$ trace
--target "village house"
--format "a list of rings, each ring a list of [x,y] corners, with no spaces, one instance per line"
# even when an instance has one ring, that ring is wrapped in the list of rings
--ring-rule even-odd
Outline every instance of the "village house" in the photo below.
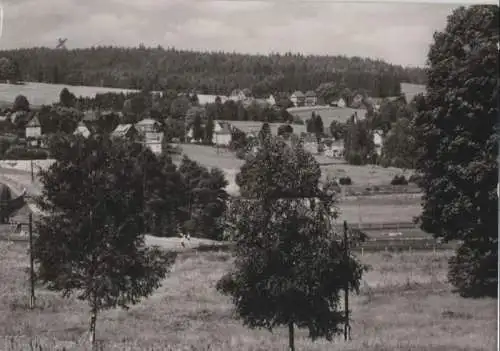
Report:
[[[311,90],[310,90],[306,92],[304,102],[305,106],[315,106],[317,103],[317,96],[315,92]]]
[[[304,106],[305,102],[305,95],[300,91],[296,91],[290,96],[290,100],[296,107],[300,106]]]
[[[40,144],[40,140],[42,136],[42,129],[37,115],[35,115],[27,124],[25,129],[25,133],[26,139],[31,141],[29,141],[32,146],[37,146]]]
[[[87,138],[89,137],[91,133],[89,128],[87,127],[83,121],[80,121],[78,125],[73,134],[76,135],[81,135],[85,138]]]
[[[233,128],[228,122],[222,121],[214,121],[214,128],[212,140],[212,143],[217,146],[229,146],[231,142],[232,138],[232,132]]]
[[[343,98],[339,98],[339,99],[334,100],[330,102],[330,106],[342,108],[344,108],[346,107],[346,103],[344,99]]]
[[[126,138],[133,139],[138,138],[139,134],[137,130],[134,126],[133,124],[119,124],[111,134],[111,137],[116,138]]]
[[[155,153],[161,153],[161,145],[163,140],[164,134],[161,130],[161,125],[157,120],[146,118],[135,124],[135,128],[138,132],[143,138],[145,145],[149,148]]]

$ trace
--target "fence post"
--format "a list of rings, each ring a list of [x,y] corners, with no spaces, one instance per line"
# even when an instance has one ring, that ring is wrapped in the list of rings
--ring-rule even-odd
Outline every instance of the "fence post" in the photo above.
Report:
[[[361,247],[361,256],[364,256],[364,249],[365,248]]]
[[[35,280],[34,267],[33,246],[32,213],[30,213],[29,216],[29,245],[30,267],[30,309],[33,309],[35,306]]]
[[[349,284],[348,280],[346,280],[344,289],[345,291],[344,295],[345,301],[345,317],[344,334],[344,338],[346,342],[350,337],[349,332],[350,328],[349,321]],[[347,232],[348,230],[347,223],[348,222],[344,221],[344,262],[347,266],[349,258],[348,236]]]

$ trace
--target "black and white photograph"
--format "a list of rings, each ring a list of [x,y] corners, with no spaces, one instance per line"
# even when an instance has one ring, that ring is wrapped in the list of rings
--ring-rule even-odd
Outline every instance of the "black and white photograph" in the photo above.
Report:
[[[499,5],[495,2],[450,2],[297,0],[0,0],[0,351],[332,351],[490,351],[498,349],[499,114]]]

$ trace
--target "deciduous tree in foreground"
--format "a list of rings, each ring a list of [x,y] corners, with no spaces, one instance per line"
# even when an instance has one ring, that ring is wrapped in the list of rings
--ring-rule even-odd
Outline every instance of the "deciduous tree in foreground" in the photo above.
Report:
[[[449,278],[463,296],[491,295],[496,296],[498,267],[498,199],[497,194],[498,172],[497,160],[498,154],[498,78],[499,6],[471,6],[458,8],[449,16],[446,28],[443,32],[436,33],[428,57],[429,64],[427,94],[424,102],[419,104],[420,113],[416,121],[421,154],[417,167],[422,174],[423,202],[422,229],[446,240],[461,240],[462,244],[449,263]]]
[[[41,173],[44,192],[38,201],[41,209],[49,214],[38,222],[38,236],[34,244],[34,257],[38,265],[38,277],[49,289],[60,291],[65,298],[74,293],[78,299],[88,302],[91,313],[90,324],[91,342],[95,348],[96,319],[100,311],[119,306],[123,308],[139,302],[141,298],[150,295],[160,284],[174,260],[174,255],[162,252],[157,248],[145,247],[143,232],[143,168],[139,162],[139,154],[146,152],[141,145],[127,142],[113,141],[100,136],[85,138],[78,136],[58,140],[53,143],[56,161],[48,170]]]
[[[332,197],[319,190],[320,169],[318,164],[309,153],[305,152],[300,145],[292,148],[277,140],[267,139],[263,148],[243,166],[237,180],[243,199],[233,202],[231,212],[236,252],[235,269],[219,281],[218,290],[232,296],[237,311],[246,326],[267,328],[271,331],[279,326],[288,326],[290,350],[294,350],[294,327],[307,328],[312,339],[324,337],[330,340],[340,331],[340,325],[345,321],[340,304],[341,291],[347,281],[350,290],[357,291],[364,267],[354,257],[344,260],[341,236],[333,233],[329,221],[332,214]]]

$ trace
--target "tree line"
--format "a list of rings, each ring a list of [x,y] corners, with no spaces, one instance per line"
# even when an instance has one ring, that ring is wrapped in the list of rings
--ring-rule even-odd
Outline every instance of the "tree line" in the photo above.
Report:
[[[256,97],[263,97],[271,93],[315,90],[321,83],[332,82],[341,82],[350,89],[358,91],[363,90],[374,96],[392,96],[399,95],[401,82],[421,84],[425,82],[425,74],[421,68],[406,68],[381,61],[357,57],[335,56],[327,56],[292,54],[253,55],[221,52],[200,52],[158,47],[154,48],[139,47],[131,48],[98,46],[84,49],[61,50],[42,47],[0,51],[0,56],[9,59],[14,67],[0,72],[0,79],[6,74],[15,75],[18,80],[75,85],[102,86],[132,89],[163,90],[167,88],[184,91],[196,91],[200,93],[228,95],[235,89],[250,88]]]

